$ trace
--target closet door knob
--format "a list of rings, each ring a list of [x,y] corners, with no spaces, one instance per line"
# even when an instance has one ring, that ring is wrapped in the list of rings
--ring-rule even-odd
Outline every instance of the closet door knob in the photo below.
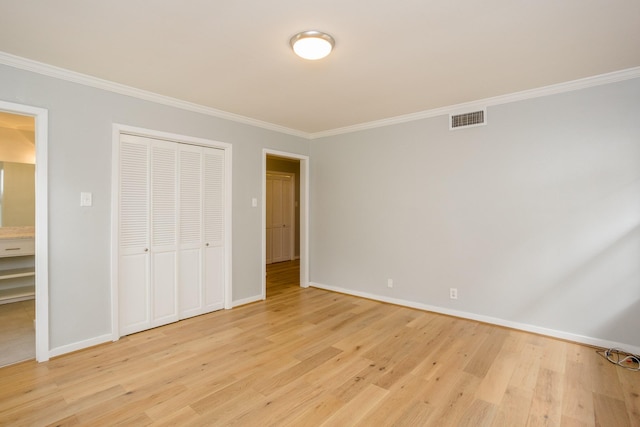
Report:
[[[147,248],[145,248],[144,251],[147,252],[150,250]]]

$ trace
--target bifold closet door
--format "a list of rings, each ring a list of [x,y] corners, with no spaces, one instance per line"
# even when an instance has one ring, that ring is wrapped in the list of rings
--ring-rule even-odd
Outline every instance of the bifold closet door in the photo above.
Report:
[[[151,145],[151,284],[152,317],[151,328],[179,320],[178,306],[177,269],[178,253],[177,249],[178,241],[178,212],[177,191],[178,153],[177,144],[168,141],[152,140]]]
[[[120,336],[173,322],[178,320],[177,273],[177,147],[174,143],[122,134],[120,142],[119,211],[119,249],[118,292]]]
[[[204,250],[202,218],[203,214],[202,178],[203,165],[201,147],[185,145],[179,148],[179,205],[180,224],[179,243],[179,276],[180,318],[187,318],[204,313],[203,292],[203,264]]]
[[[180,308],[180,317],[185,318],[224,308],[224,159],[224,150],[185,145],[179,148],[180,205],[179,270]]]
[[[225,196],[225,163],[224,150],[208,148],[203,148],[204,167],[203,176],[204,202],[203,206],[204,212],[204,239],[205,243],[204,254],[204,301],[206,313],[224,308],[224,287],[225,269],[224,226],[226,220],[224,216]]]
[[[120,335],[125,335],[208,312],[224,308],[225,260],[224,236],[225,170],[225,150],[121,134],[120,144],[119,209],[119,243],[118,292]]]
[[[150,146],[148,142],[123,135],[120,142],[119,155],[119,229],[118,287],[119,334],[124,335],[149,328],[151,323],[150,312],[150,258],[149,247],[150,217],[149,213],[150,205],[149,175],[150,171]]]

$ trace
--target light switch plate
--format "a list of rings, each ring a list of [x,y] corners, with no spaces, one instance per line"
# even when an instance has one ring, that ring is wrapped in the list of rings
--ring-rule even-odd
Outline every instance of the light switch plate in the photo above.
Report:
[[[87,206],[92,206],[92,193],[88,192],[81,192],[80,197],[80,206],[84,206],[89,207]]]

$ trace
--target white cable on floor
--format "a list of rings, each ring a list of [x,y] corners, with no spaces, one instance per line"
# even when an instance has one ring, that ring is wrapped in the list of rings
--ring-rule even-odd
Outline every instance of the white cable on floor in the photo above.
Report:
[[[640,356],[630,353],[625,352],[622,350],[613,348],[600,351],[596,351],[612,363],[632,371],[640,371]]]

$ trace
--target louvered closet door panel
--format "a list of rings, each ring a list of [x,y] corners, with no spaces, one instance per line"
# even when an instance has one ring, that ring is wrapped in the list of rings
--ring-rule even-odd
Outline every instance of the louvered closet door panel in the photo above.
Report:
[[[118,292],[120,336],[148,329],[151,323],[150,311],[149,240],[149,142],[137,137],[122,135],[119,150],[119,251]]]
[[[204,208],[205,232],[205,242],[212,246],[222,246],[224,235],[224,150],[219,150],[206,148],[204,151],[204,189],[205,193]]]
[[[155,140],[151,141],[151,238],[152,298],[152,326],[158,326],[178,320],[177,275],[177,175],[177,145],[171,142]]]
[[[181,145],[179,150],[179,274],[180,318],[187,318],[204,313],[204,291],[202,286],[203,278],[203,231],[202,222],[203,212],[202,205],[203,201],[202,192],[202,165],[203,159],[201,147]]]
[[[202,184],[201,178],[202,168],[202,151],[201,147],[185,146],[179,149],[180,169],[179,177],[180,187],[180,243],[181,247],[187,245],[198,245],[202,244]]]
[[[175,143],[160,141],[154,141],[151,149],[152,163],[151,176],[152,208],[152,245],[154,250],[171,249],[175,250],[177,242],[177,187],[176,183],[177,175],[177,148]]]
[[[205,306],[206,312],[224,308],[224,212],[224,180],[225,172],[224,151],[210,148],[203,148],[204,168],[203,175],[204,197],[204,232],[205,241],[204,272]]]
[[[149,147],[147,143],[135,137],[124,135],[120,145],[120,234],[119,238],[120,248],[128,252],[148,248],[149,241]]]

